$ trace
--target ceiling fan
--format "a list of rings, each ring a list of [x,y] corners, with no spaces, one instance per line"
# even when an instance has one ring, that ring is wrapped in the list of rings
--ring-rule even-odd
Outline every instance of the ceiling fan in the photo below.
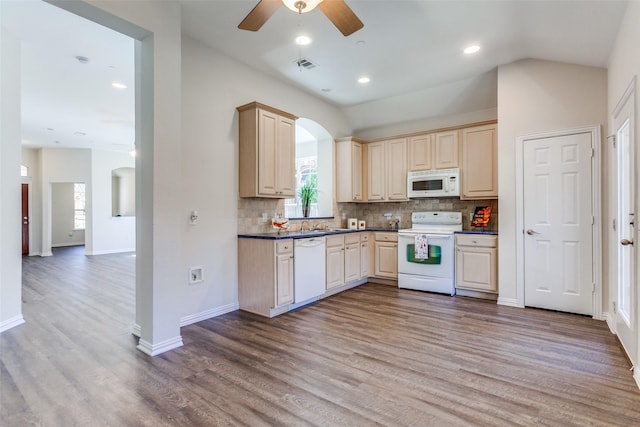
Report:
[[[251,11],[238,26],[239,29],[251,31],[258,31],[280,6],[284,5],[293,11],[300,13],[305,13],[311,11],[317,6],[325,15],[338,29],[345,37],[361,29],[364,25],[343,0],[261,0]]]

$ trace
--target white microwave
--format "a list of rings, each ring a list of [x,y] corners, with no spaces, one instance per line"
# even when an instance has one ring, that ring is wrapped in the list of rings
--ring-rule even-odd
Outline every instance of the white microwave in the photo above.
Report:
[[[419,171],[413,171],[408,173],[407,182],[407,194],[409,198],[427,198],[456,197],[460,197],[460,172],[459,168],[452,168],[450,169],[431,170]]]

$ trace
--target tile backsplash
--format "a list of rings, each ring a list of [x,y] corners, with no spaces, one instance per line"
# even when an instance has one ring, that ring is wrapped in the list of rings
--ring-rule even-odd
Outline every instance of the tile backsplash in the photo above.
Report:
[[[367,203],[334,203],[334,218],[327,220],[327,226],[334,228],[347,228],[347,218],[356,218],[366,221],[367,228],[389,228],[389,224],[383,214],[391,213],[394,219],[400,217],[400,228],[411,228],[411,214],[415,211],[461,211],[463,218],[463,230],[469,230],[498,231],[498,200],[461,200],[452,198],[432,199],[417,199],[401,202]],[[238,233],[265,233],[274,231],[271,225],[271,219],[275,213],[284,213],[284,199],[239,198],[238,203]],[[492,210],[490,221],[487,228],[471,228],[470,223],[470,216],[477,206],[491,206]],[[299,230],[303,220],[291,220],[291,230]],[[262,213],[267,213],[268,219],[267,223],[262,222]],[[318,219],[312,219],[308,221],[315,224],[326,220]]]

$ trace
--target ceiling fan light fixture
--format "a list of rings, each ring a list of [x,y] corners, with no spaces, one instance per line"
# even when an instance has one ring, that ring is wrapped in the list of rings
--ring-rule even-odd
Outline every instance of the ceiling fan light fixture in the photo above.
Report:
[[[322,0],[281,0],[287,8],[295,12],[300,13],[304,13],[309,12],[315,8],[318,4],[322,2]]]

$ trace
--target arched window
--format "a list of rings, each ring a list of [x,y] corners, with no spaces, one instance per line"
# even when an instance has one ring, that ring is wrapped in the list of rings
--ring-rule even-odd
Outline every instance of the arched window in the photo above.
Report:
[[[333,154],[333,138],[324,128],[317,123],[305,118],[296,119],[296,195],[303,185],[311,179],[316,185],[318,197],[311,203],[309,217],[333,217],[333,168],[332,164]],[[294,199],[285,199],[285,217],[290,218],[303,218],[301,202],[298,197]]]

